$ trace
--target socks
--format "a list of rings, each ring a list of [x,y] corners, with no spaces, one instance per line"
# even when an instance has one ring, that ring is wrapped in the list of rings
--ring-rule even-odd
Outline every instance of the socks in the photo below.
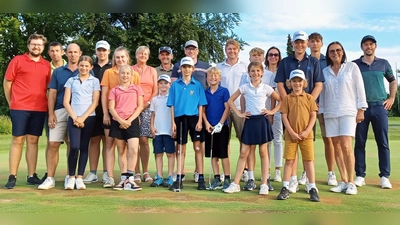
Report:
[[[287,181],[283,181],[283,187],[288,188],[289,186],[289,182]]]
[[[254,171],[248,171],[248,175],[249,181],[250,179],[255,180],[254,177]]]
[[[96,175],[97,175],[97,170],[90,170],[90,172]]]

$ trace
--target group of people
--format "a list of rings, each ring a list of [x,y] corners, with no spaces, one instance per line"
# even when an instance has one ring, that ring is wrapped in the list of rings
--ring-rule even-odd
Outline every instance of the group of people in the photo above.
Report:
[[[283,58],[279,49],[273,46],[266,51],[257,47],[249,52],[250,65],[239,60],[240,43],[230,38],[225,45],[226,59],[214,66],[198,59],[199,49],[197,41],[189,40],[184,45],[185,57],[172,65],[173,51],[169,46],[160,47],[158,53],[161,64],[155,68],[147,65],[150,53],[149,47],[139,46],[135,52],[136,64],[132,66],[129,51],[123,47],[116,48],[110,61],[110,44],[104,40],[96,42],[96,60],[82,54],[79,45],[72,43],[66,47],[67,62],[63,60],[63,45],[55,41],[49,44],[49,55],[53,61],[49,62],[41,57],[47,39],[36,33],[28,38],[28,52],[12,59],[7,69],[4,80],[4,91],[9,104],[12,123],[12,139],[9,162],[10,174],[5,188],[15,188],[23,144],[27,142],[26,155],[28,167],[27,184],[39,185],[37,189],[47,189],[55,187],[54,177],[58,162],[60,145],[65,142],[67,146],[68,172],[64,182],[64,189],[86,189],[86,184],[99,181],[97,171],[100,153],[103,157],[103,187],[119,190],[141,190],[140,182],[149,182],[151,187],[163,186],[177,192],[184,188],[186,147],[189,133],[195,154],[194,181],[198,183],[197,190],[212,190],[221,189],[226,193],[240,192],[240,180],[245,182],[243,190],[251,191],[257,188],[254,173],[256,159],[255,152],[258,144],[261,163],[261,183],[258,194],[265,195],[274,189],[271,184],[270,159],[273,149],[275,168],[274,181],[283,183],[277,199],[284,200],[299,190],[299,184],[305,185],[311,201],[320,202],[315,180],[314,156],[315,122],[319,121],[325,148],[325,156],[328,169],[328,185],[334,186],[331,191],[357,195],[357,188],[365,184],[366,169],[365,148],[369,124],[372,123],[378,150],[381,188],[392,188],[390,181],[390,154],[388,140],[388,112],[393,104],[397,88],[396,81],[388,61],[375,56],[376,40],[372,35],[363,36],[360,46],[364,53],[359,59],[350,62],[341,43],[336,41],[329,44],[325,56],[321,52],[324,38],[318,33],[306,34],[303,30],[293,33],[294,54]],[[45,126],[48,140],[46,150],[47,174],[40,180],[35,171],[38,154],[38,140]],[[230,143],[232,126],[241,147],[235,175],[231,181],[230,160]],[[149,138],[152,138],[156,164],[156,173],[153,179],[148,170],[150,154]],[[204,171],[204,158],[210,158],[214,176],[213,181],[206,185]],[[117,151],[121,182],[116,183],[114,174],[115,146]],[[304,171],[297,179],[298,148],[300,148]],[[163,176],[163,156],[166,152],[168,176]],[[335,162],[342,180],[338,183],[334,172]],[[390,93],[388,98],[385,90],[384,79],[389,82]],[[83,178],[88,160],[90,169],[87,176]],[[354,137],[355,143],[354,152],[351,144]],[[221,160],[223,172],[218,168]]]

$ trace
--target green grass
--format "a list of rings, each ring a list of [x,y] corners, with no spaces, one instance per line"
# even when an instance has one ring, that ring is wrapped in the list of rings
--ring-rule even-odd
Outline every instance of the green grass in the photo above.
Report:
[[[400,118],[390,118],[390,141],[392,170],[391,181],[394,189],[384,190],[379,187],[377,155],[376,145],[371,130],[367,144],[367,186],[358,189],[359,193],[353,196],[328,192],[330,187],[326,185],[327,171],[324,156],[323,146],[318,127],[315,144],[315,155],[316,177],[321,199],[321,203],[313,203],[308,201],[308,195],[304,191],[304,186],[300,186],[300,192],[291,195],[288,201],[277,201],[276,197],[281,187],[282,183],[271,182],[275,189],[267,196],[258,196],[258,190],[249,192],[241,191],[240,193],[226,194],[219,191],[196,191],[197,185],[193,182],[194,156],[190,143],[188,147],[187,156],[185,165],[188,179],[184,182],[185,186],[181,193],[175,193],[161,187],[153,188],[146,183],[142,183],[143,190],[138,192],[118,191],[103,188],[101,183],[87,185],[87,191],[63,191],[63,180],[66,170],[65,144],[60,148],[60,161],[57,172],[55,189],[40,191],[34,186],[25,185],[26,177],[26,163],[23,155],[20,166],[17,187],[13,190],[0,189],[0,208],[3,213],[20,213],[39,212],[70,213],[75,212],[108,213],[118,212],[127,213],[133,212],[140,213],[172,213],[177,212],[200,213],[244,213],[248,212],[263,213],[281,213],[288,212],[301,213],[305,212],[320,213],[332,212],[336,213],[359,212],[375,213],[386,212],[400,212],[400,161]],[[11,139],[11,135],[0,135],[0,184],[5,185],[8,175],[8,153]],[[234,176],[238,157],[239,148],[237,139],[233,138],[231,142],[231,171]],[[40,140],[40,148],[37,171],[40,176],[46,171],[44,154],[45,139],[43,136]],[[260,161],[257,155],[255,175],[257,180],[257,187],[260,183]],[[153,177],[155,172],[155,164],[153,156],[151,156],[149,168]],[[208,182],[210,160],[205,159],[205,175]],[[115,173],[118,174],[117,165]],[[300,168],[298,174],[302,173]]]

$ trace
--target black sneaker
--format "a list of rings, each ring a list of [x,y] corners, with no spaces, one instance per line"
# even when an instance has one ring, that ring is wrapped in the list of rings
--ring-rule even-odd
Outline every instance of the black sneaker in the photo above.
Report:
[[[269,191],[273,191],[274,190],[273,185],[272,187],[269,177],[267,180],[267,185],[269,189]]]
[[[310,197],[310,201],[317,202],[321,201],[320,200],[318,194],[318,192],[316,188],[311,188],[309,191]]]
[[[42,182],[42,180],[38,178],[37,174],[35,172],[32,177],[27,176],[27,180],[26,184],[29,185],[40,185]]]
[[[197,190],[206,190],[206,184],[204,179],[199,179],[198,181],[198,185]]]
[[[289,190],[285,187],[284,186],[281,190],[281,191],[277,197],[278,200],[285,200],[289,198]]]
[[[231,182],[230,178],[226,178],[225,176],[223,187],[222,190],[224,190],[228,188]]]
[[[42,178],[41,181],[42,184],[47,178],[47,171]]]
[[[183,187],[184,187],[182,182],[180,182],[177,180],[176,180],[169,189],[170,190],[175,191],[179,189],[183,189]]]
[[[13,189],[16,185],[16,180],[17,180],[15,176],[16,175],[9,175],[8,181],[4,188],[7,189]]]
[[[256,185],[254,180],[253,179],[249,179],[246,184],[243,188],[243,190],[250,191],[254,190],[255,188],[256,190]]]

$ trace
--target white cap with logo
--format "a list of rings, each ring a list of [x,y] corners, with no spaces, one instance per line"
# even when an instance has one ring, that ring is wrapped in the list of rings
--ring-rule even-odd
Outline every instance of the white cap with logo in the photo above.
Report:
[[[185,48],[189,46],[195,46],[193,47],[198,48],[198,43],[197,42],[193,40],[190,40],[185,43]]]
[[[163,80],[167,81],[169,83],[171,83],[170,75],[169,77],[167,74],[163,74],[158,77],[158,81]]]
[[[308,40],[308,36],[306,32],[302,31],[296,31],[293,35],[293,41],[300,40],[304,40],[304,41]]]
[[[180,62],[180,66],[187,65],[189,65],[194,66],[194,62],[192,58],[190,57],[186,57],[182,58]]]
[[[298,77],[304,80],[306,80],[305,75],[303,71],[299,69],[294,69],[296,70],[291,71],[290,76],[289,80],[290,78],[290,80],[296,77]]]
[[[96,45],[95,49],[97,50],[99,48],[103,48],[107,50],[111,49],[110,48],[110,45],[107,41],[103,40],[101,40],[97,42]]]

